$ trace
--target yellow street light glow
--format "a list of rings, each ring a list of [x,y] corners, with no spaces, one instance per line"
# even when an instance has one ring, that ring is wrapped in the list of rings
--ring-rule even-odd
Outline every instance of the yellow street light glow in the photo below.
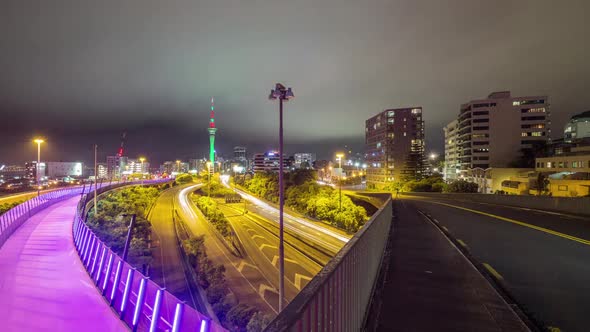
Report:
[[[44,143],[44,140],[39,138],[36,139],[35,138],[33,142],[39,144]]]
[[[146,159],[147,158],[141,157],[140,156],[139,161],[143,163]]]

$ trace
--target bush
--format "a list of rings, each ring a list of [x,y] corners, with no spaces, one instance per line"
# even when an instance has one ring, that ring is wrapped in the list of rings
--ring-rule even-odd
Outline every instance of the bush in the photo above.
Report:
[[[260,332],[271,322],[272,318],[270,315],[265,315],[261,312],[256,312],[250,319],[250,320],[247,326],[247,332]]]
[[[181,174],[177,176],[176,175],[175,182],[178,184],[185,184],[193,182],[193,177],[189,174]]]
[[[444,192],[455,193],[477,193],[478,191],[478,186],[476,183],[470,182],[463,180],[456,180],[449,183],[446,187],[446,191]]]
[[[218,209],[217,204],[214,200],[208,197],[204,196],[194,196],[193,200],[201,211],[207,218],[215,227],[221,235],[227,238],[231,235],[231,230],[227,219],[222,212]]]
[[[245,304],[238,304],[230,309],[226,317],[226,322],[230,323],[233,331],[247,332],[247,326],[250,320],[257,311],[256,309],[252,307]]]
[[[0,215],[4,214],[6,212],[16,206],[24,202],[25,201],[17,201],[19,202],[6,203],[0,204]]]
[[[136,217],[135,225],[132,231],[132,236],[127,261],[136,268],[140,269],[146,264],[151,263],[151,252],[148,246],[148,240],[151,233],[151,224],[146,218],[147,211],[154,203],[160,193],[159,189],[152,187],[133,186],[132,187],[110,192],[97,202],[98,208],[98,214],[95,215],[95,208],[88,212],[87,224],[96,235],[109,247],[116,253],[121,256],[123,252],[131,216],[123,217],[124,214],[130,215],[135,213]]]

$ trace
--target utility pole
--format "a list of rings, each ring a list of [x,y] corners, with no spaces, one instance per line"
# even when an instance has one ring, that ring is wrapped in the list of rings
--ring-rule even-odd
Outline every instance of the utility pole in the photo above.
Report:
[[[130,223],[128,227],[128,231],[125,244],[124,249],[122,256],[123,261],[127,261],[127,257],[130,244],[131,240],[132,231],[136,218],[136,214],[132,214],[131,217]],[[124,217],[128,216],[127,214],[123,214]]]
[[[97,189],[98,191],[97,182],[97,151],[98,147],[96,143],[94,146],[94,183],[95,187],[94,196],[94,211],[95,219],[98,214],[97,197]]]

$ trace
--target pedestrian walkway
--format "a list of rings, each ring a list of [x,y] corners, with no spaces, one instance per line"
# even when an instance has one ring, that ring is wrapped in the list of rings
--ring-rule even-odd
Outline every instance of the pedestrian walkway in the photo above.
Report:
[[[529,331],[510,307],[482,275],[435,226],[428,221],[412,206],[403,201],[394,200],[394,231],[390,239],[389,266],[382,285],[377,291],[377,295],[368,319],[370,330],[385,331]]]
[[[20,227],[0,249],[0,331],[127,331],[125,324],[118,318],[98,292],[79,259],[74,247],[72,236],[72,224],[79,197],[74,197],[46,208],[33,216]]]

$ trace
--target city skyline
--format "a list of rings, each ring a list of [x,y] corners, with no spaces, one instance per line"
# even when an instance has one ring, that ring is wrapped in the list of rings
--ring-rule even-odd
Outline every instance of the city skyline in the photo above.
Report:
[[[585,60],[589,54],[583,44],[585,1],[557,8],[549,2],[519,3],[499,2],[492,8],[473,1],[457,1],[454,5],[401,2],[389,4],[288,4],[211,6],[204,3],[130,6],[121,8],[113,2],[102,2],[89,10],[83,5],[60,2],[38,5],[45,15],[30,18],[28,3],[11,3],[8,17],[0,23],[4,51],[0,56],[0,112],[7,121],[0,123],[1,163],[29,161],[36,155],[29,140],[38,134],[48,139],[43,154],[53,160],[68,160],[70,155],[87,162],[92,159],[92,144],[98,144],[101,157],[116,153],[122,131],[129,131],[128,156],[146,155],[157,163],[169,159],[199,157],[207,153],[207,133],[201,128],[208,118],[209,96],[216,95],[220,130],[217,134],[218,151],[229,156],[234,145],[247,145],[250,151],[264,152],[277,146],[277,111],[266,99],[267,86],[280,79],[297,90],[297,100],[290,104],[285,116],[285,142],[288,153],[316,150],[319,159],[329,158],[344,143],[362,152],[365,119],[385,109],[423,105],[427,151],[443,152],[443,126],[454,118],[462,102],[496,91],[509,90],[516,95],[548,95],[551,99],[553,128],[557,134],[571,116],[589,109],[585,90],[590,72],[590,65]],[[277,12],[288,12],[279,25],[274,24]],[[265,26],[278,26],[274,30],[260,29]]]

